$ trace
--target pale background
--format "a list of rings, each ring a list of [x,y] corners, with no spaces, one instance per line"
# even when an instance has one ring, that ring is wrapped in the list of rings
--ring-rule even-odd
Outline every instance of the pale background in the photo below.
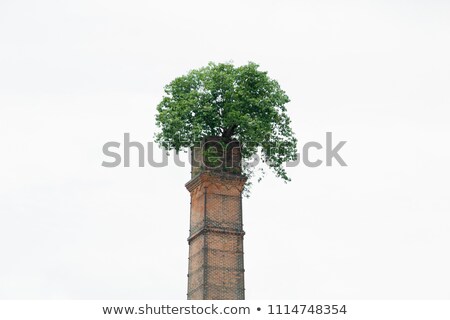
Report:
[[[254,186],[251,198],[244,201],[246,289],[247,299],[352,298],[414,298],[423,299],[450,298],[449,106],[450,102],[450,1],[265,1],[23,1],[3,0],[0,6],[0,298],[55,299],[185,299],[187,286],[189,195],[183,184],[189,180],[189,169],[173,166],[159,168],[102,168],[102,145],[108,141],[123,142],[123,132],[130,132],[132,139],[145,143],[153,138],[155,106],[163,95],[163,86],[174,78],[211,61],[256,62],[285,88],[292,101],[288,107],[300,145],[313,140],[324,144],[326,131],[332,131],[334,139],[348,141],[340,153],[349,166],[309,168],[303,165],[288,170],[294,181],[286,185],[270,176]],[[311,154],[323,158],[323,151]]]

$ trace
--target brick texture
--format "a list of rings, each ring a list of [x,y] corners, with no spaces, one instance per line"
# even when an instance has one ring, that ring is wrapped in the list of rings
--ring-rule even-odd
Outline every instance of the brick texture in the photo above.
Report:
[[[191,196],[190,231],[188,240],[189,246],[188,289],[187,298],[194,300],[241,300],[245,298],[244,287],[244,273],[243,240],[244,234],[242,222],[242,206],[241,195],[246,179],[238,172],[231,173],[218,170],[198,170],[186,186]]]

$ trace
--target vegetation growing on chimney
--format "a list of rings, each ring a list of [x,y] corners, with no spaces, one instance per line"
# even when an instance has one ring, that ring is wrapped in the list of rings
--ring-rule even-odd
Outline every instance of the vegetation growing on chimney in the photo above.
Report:
[[[194,147],[206,136],[220,136],[225,143],[237,138],[241,145],[241,153],[244,161],[249,159],[260,150],[263,161],[279,177],[286,181],[290,180],[285,171],[284,163],[296,159],[296,139],[291,128],[285,105],[289,102],[289,98],[276,81],[270,78],[266,72],[258,70],[258,65],[251,62],[245,65],[237,67],[230,63],[210,63],[205,67],[191,71],[185,75],[175,79],[165,87],[165,95],[157,107],[156,123],[160,130],[156,135],[156,140],[160,145],[168,150],[172,149],[178,151]],[[255,173],[255,167],[243,165],[243,174],[250,177]]]

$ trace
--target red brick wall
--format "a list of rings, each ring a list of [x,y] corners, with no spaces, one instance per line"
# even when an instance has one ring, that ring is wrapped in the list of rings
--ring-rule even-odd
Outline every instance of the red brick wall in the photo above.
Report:
[[[244,176],[205,171],[199,174],[189,181],[186,186],[191,194],[191,215],[189,245],[188,292],[188,299],[201,299],[205,300],[216,299],[224,300],[229,299],[235,300],[244,299],[243,237],[242,220],[241,195],[245,180]]]

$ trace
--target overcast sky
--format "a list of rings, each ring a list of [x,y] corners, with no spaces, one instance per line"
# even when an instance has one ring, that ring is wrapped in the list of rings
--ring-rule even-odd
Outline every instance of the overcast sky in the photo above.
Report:
[[[291,99],[287,107],[301,148],[308,140],[325,144],[325,132],[332,132],[334,141],[347,141],[340,154],[349,167],[340,166],[309,168],[302,164],[288,170],[293,182],[286,184],[269,174],[261,183],[254,185],[251,197],[244,200],[246,297],[250,299],[351,298],[396,298],[419,299],[450,298],[450,169],[450,110],[450,1],[259,1],[22,1],[2,0],[0,10],[0,298],[61,299],[185,299],[187,290],[189,194],[183,185],[189,180],[189,168],[170,165],[164,168],[137,167],[137,156],[131,168],[102,168],[102,145],[109,141],[123,142],[124,132],[129,132],[132,139],[144,143],[153,140],[155,107],[163,95],[163,87],[174,78],[210,62],[234,61],[238,65],[253,61],[280,83]],[[311,152],[311,158],[325,159],[323,150]]]

